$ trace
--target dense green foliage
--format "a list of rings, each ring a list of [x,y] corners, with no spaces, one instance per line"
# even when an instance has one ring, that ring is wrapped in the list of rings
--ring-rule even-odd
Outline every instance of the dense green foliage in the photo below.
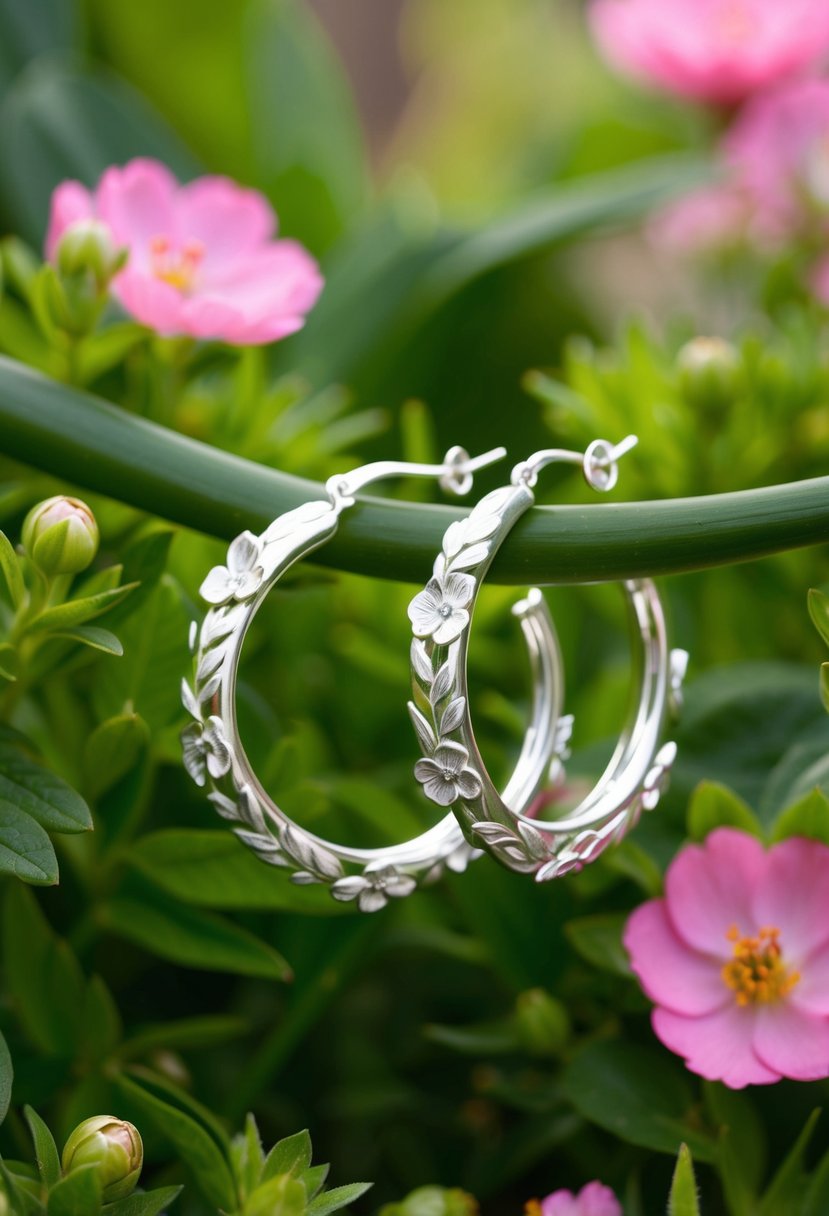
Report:
[[[84,1117],[113,1112],[141,1127],[147,1157],[142,1183],[158,1193],[105,1208],[115,1216],[149,1216],[173,1200],[180,1216],[325,1213],[353,1200],[355,1212],[461,1214],[475,1196],[492,1216],[520,1211],[526,1198],[600,1177],[624,1199],[626,1216],[697,1212],[691,1152],[706,1216],[819,1216],[829,1208],[829,1137],[809,1116],[826,1098],[826,1081],[738,1093],[698,1079],[655,1041],[620,938],[629,909],[660,891],[662,871],[681,844],[727,822],[771,840],[801,834],[829,842],[829,727],[817,676],[826,651],[806,612],[807,589],[829,579],[825,553],[815,548],[665,580],[674,641],[693,654],[671,793],[630,839],[582,873],[539,887],[488,859],[370,918],[257,862],[224,827],[180,765],[180,680],[189,668],[187,634],[203,574],[224,556],[224,522],[198,534],[114,498],[91,494],[92,466],[69,444],[75,474],[56,481],[33,450],[0,464],[0,949],[0,1146],[21,1213],[94,1212],[101,1199],[82,1171],[58,1182],[49,1125],[59,1144]],[[155,0],[137,5],[0,0],[0,214],[3,224],[0,353],[61,385],[90,391],[134,415],[285,472],[317,480],[383,453],[432,460],[451,444],[506,444],[515,460],[537,447],[640,434],[613,498],[651,500],[740,490],[827,473],[829,366],[825,316],[778,284],[766,314],[735,301],[725,336],[734,344],[720,371],[695,371],[686,350],[700,322],[616,324],[602,294],[633,304],[609,268],[619,229],[705,171],[686,117],[615,90],[587,56],[572,6],[560,0],[562,56],[577,55],[587,81],[563,127],[542,114],[528,164],[506,158],[548,69],[531,56],[525,81],[510,54],[499,89],[515,127],[483,141],[469,178],[503,155],[509,167],[474,222],[448,206],[464,194],[433,117],[433,160],[410,172],[431,132],[411,129],[390,181],[372,182],[354,103],[334,50],[301,0]],[[241,351],[160,338],[106,309],[86,333],[65,325],[41,251],[51,190],[67,176],[93,183],[104,168],[138,154],[159,156],[184,178],[203,170],[229,173],[270,195],[285,230],[321,257],[328,287],[304,331],[272,348]],[[333,839],[372,845],[415,835],[430,819],[410,775],[416,749],[406,713],[410,587],[304,565],[272,595],[247,637],[239,702],[241,733],[256,770],[290,815]],[[605,585],[551,589],[576,727],[569,777],[574,787],[596,776],[611,749],[628,700],[629,660],[622,596]],[[476,618],[470,677],[481,746],[495,775],[507,773],[521,741],[528,682],[509,610],[515,589],[487,587]],[[47,589],[17,546],[27,510],[56,493],[78,493],[93,507],[103,539],[93,568]],[[483,4],[467,67],[482,94],[510,5]],[[412,17],[451,60],[466,44],[442,6],[411,0]],[[547,502],[586,503],[589,493],[566,471],[544,483]],[[521,47],[541,37],[540,2],[521,0]],[[18,366],[0,374],[0,423],[13,395]],[[826,605],[813,596],[812,616],[826,639]],[[306,1126],[331,1170],[312,1166]],[[125,452],[124,500],[136,502]],[[428,577],[428,561],[409,570],[411,584]],[[400,497],[432,495],[416,484]]]

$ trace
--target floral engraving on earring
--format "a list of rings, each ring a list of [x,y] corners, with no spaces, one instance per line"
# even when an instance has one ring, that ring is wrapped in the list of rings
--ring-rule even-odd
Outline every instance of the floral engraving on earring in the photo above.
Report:
[[[227,566],[217,566],[210,570],[200,586],[200,594],[205,601],[214,606],[222,605],[233,599],[240,602],[249,599],[258,590],[264,576],[264,569],[260,563],[262,545],[258,537],[245,530],[229,545],[227,556]]]

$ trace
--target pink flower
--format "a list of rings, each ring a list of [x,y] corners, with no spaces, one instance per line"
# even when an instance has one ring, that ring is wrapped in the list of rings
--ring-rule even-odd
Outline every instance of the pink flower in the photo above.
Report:
[[[135,159],[124,166],[107,168],[93,193],[76,181],[64,181],[53,193],[45,254],[52,259],[61,236],[73,223],[94,218],[106,223],[116,244],[129,248],[127,267],[113,280],[113,291],[126,312],[164,336],[183,335],[249,345],[274,341],[300,329],[323,284],[316,263],[297,242],[273,239],[277,219],[265,198],[256,191],[244,189],[225,177],[203,177],[181,187],[165,165],[149,159]]]
[[[734,104],[759,89],[812,66],[829,48],[829,6],[822,0],[700,0],[593,0],[589,12],[592,29],[604,53],[612,63],[635,77],[682,96],[715,103]]]
[[[714,248],[745,239],[759,247],[774,250],[790,240],[814,233],[823,239],[829,219],[829,80],[809,79],[780,86],[750,100],[738,116],[721,144],[720,155],[724,179],[721,184],[691,193],[658,215],[651,230],[663,246],[688,252]]]
[[[596,1180],[584,1186],[578,1194],[561,1188],[540,1201],[531,1200],[525,1207],[526,1216],[623,1216],[622,1208],[614,1194],[609,1188]]]
[[[793,837],[767,850],[753,837],[728,827],[715,830],[702,845],[687,845],[667,869],[664,898],[643,904],[629,918],[623,938],[634,969],[647,995],[657,1004],[651,1017],[654,1031],[664,1045],[684,1058],[688,1068],[710,1080],[720,1080],[732,1088],[775,1082],[783,1077],[809,1081],[829,1076],[829,848],[815,841]]]

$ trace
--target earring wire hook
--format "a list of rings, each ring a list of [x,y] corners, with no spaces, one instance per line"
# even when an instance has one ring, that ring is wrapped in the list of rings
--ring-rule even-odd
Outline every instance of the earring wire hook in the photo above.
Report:
[[[542,449],[515,466],[511,475],[512,485],[524,484],[530,489],[536,485],[540,471],[551,463],[567,463],[581,465],[587,484],[597,491],[606,492],[612,490],[618,480],[618,460],[638,444],[638,437],[630,434],[615,445],[604,439],[595,439],[583,453],[566,449]]]
[[[354,504],[354,495],[370,484],[390,477],[405,476],[436,478],[444,491],[460,496],[465,494],[471,489],[475,472],[503,458],[507,454],[505,447],[498,447],[475,457],[470,457],[468,452],[460,446],[453,446],[446,454],[442,463],[438,464],[398,461],[377,461],[359,467],[345,474],[331,476],[326,483],[326,491],[338,511]]]

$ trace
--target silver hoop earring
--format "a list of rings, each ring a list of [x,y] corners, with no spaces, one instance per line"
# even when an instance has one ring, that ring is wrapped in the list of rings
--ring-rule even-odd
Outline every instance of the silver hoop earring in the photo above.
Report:
[[[554,462],[580,463],[589,486],[607,492],[617,483],[619,458],[637,443],[635,435],[614,446],[603,440],[593,441],[584,454],[555,448],[541,451],[514,467],[510,484],[485,496],[466,519],[449,526],[430,581],[408,606],[415,639],[412,645],[413,718],[426,724],[417,733],[425,757],[415,764],[415,776],[432,802],[450,801],[469,845],[485,850],[510,869],[532,874],[539,883],[581,867],[634,827],[642,810],[656,807],[677,751],[674,743],[659,743],[669,705],[677,704],[688,656],[683,650],[668,651],[664,615],[658,594],[651,580],[639,579],[624,582],[634,636],[639,644],[640,685],[638,702],[623,730],[610,762],[591,793],[562,819],[541,822],[526,814],[527,794],[538,773],[525,770],[521,756],[509,787],[500,795],[491,781],[476,742],[468,706],[466,667],[471,619],[477,594],[497,550],[518,519],[534,502],[533,490],[541,469]],[[561,747],[548,776],[553,785],[562,781]],[[529,733],[545,726],[536,716],[537,701]],[[521,791],[521,804],[513,797],[514,791]]]
[[[468,845],[452,813],[423,834],[398,846],[369,849],[336,845],[298,826],[269,796],[254,773],[239,735],[235,707],[238,665],[247,629],[267,595],[289,567],[321,546],[336,533],[340,514],[355,503],[355,495],[370,483],[394,476],[435,477],[446,491],[463,495],[471,489],[473,473],[505,455],[503,447],[473,459],[461,448],[452,448],[441,465],[379,461],[328,480],[325,499],[307,503],[278,517],[259,537],[244,531],[228,548],[227,565],[213,568],[202,583],[201,594],[210,606],[200,627],[194,622],[190,638],[194,659],[194,685],[182,681],[182,703],[194,720],[182,734],[185,767],[197,784],[208,787],[208,798],[244,844],[266,863],[288,869],[295,884],[326,884],[335,900],[354,901],[362,912],[377,911],[393,898],[409,895],[420,881],[432,881],[447,867],[461,871],[478,852]],[[522,764],[542,773],[551,761],[560,704],[561,667],[557,639],[545,603],[527,601],[518,614],[529,649],[539,713],[551,716],[540,741],[533,739],[522,754]]]

